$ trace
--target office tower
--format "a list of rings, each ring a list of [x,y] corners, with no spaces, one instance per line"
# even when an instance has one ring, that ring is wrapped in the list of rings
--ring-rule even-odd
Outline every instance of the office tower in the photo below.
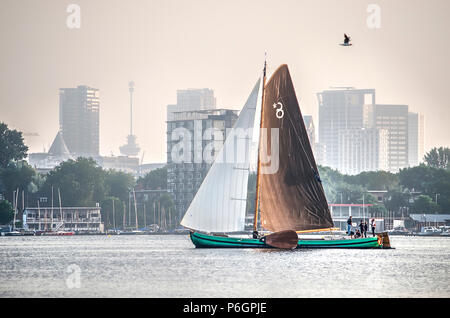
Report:
[[[172,120],[172,116],[173,112],[175,112],[205,110],[216,109],[216,99],[214,96],[214,91],[205,87],[204,89],[193,89],[177,90],[177,104],[167,106],[167,120]]]
[[[216,108],[216,99],[214,96],[214,91],[211,89],[206,88],[202,89],[193,89],[177,90],[177,103],[178,111],[204,110],[207,110]]]
[[[64,138],[67,147],[72,155],[81,156],[94,157],[99,155],[99,90],[85,86],[79,86],[76,88],[60,88],[59,93],[60,123],[60,129]]]
[[[326,90],[317,94],[319,105],[319,141],[325,148],[324,156],[325,156],[323,164],[331,167],[335,169],[339,169],[339,131],[346,129],[354,129],[366,127],[370,119],[366,111],[366,105],[375,104],[375,89],[355,89],[351,87],[346,87],[329,90]]]
[[[422,160],[423,162],[424,152],[424,120],[423,115],[419,115],[418,113],[409,112],[408,115],[408,158],[409,166],[411,167],[419,165]]]
[[[314,148],[314,154],[315,160],[318,165],[325,166],[326,148],[324,144],[320,143],[315,143]]]
[[[397,172],[402,168],[408,167],[409,164],[408,159],[408,105],[385,105],[375,104],[372,109],[373,128],[384,129],[388,130],[388,170],[391,172]]]
[[[223,109],[216,109],[216,100],[214,96],[213,90],[207,89],[177,90],[177,105],[167,105],[167,189],[174,201],[176,215],[179,221],[187,209],[206,175],[209,170],[211,163],[205,161],[203,155],[204,149],[214,143],[214,150],[220,149],[225,139],[226,134],[226,130],[232,128],[238,116],[238,111]],[[180,144],[181,139],[175,138],[171,138],[179,132],[183,132],[188,133],[190,140],[187,147],[185,156],[188,157],[190,162],[180,162],[179,158],[173,158],[172,153],[175,147]],[[222,136],[215,135],[212,139],[207,137],[206,130],[213,128]]]
[[[302,117],[305,125],[309,140],[310,143],[313,150],[314,152],[314,147],[316,142],[315,137],[315,128],[313,120],[313,117],[310,115],[306,115]]]
[[[354,174],[358,174],[364,171],[368,171],[387,170],[388,166],[388,147],[388,131],[384,129],[368,128],[357,128],[353,129],[340,130],[339,134],[339,170],[341,173],[353,175]]]
[[[175,118],[167,122],[167,185],[168,191],[172,196],[175,205],[176,215],[180,218],[184,214],[206,175],[212,163],[205,161],[204,154],[206,147],[211,147],[211,143],[214,143],[215,156],[223,145],[226,135],[226,130],[232,128],[238,116],[238,111],[223,109],[215,109],[211,110],[203,110],[187,112],[181,112],[175,113]],[[188,163],[173,157],[173,148],[180,144],[181,140],[172,138],[175,129],[182,129],[189,134],[191,139],[188,145],[182,150],[187,152]],[[217,131],[211,140],[205,130],[213,128]],[[183,153],[183,158],[187,155]]]

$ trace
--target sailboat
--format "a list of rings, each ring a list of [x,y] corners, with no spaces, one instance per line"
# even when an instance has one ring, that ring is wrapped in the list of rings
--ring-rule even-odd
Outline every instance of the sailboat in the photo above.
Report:
[[[235,124],[225,140],[224,144],[181,221],[181,225],[189,229],[191,241],[198,248],[376,248],[389,247],[388,237],[380,235],[374,237],[354,239],[330,236],[326,239],[299,238],[299,234],[313,232],[326,231],[333,228],[333,222],[318,171],[287,65],[281,65],[273,74],[266,84],[266,64],[265,62],[262,83],[260,78],[256,83]],[[256,193],[253,232],[245,236],[235,234],[245,230],[248,179],[250,168],[251,140],[254,134],[249,133],[244,139],[239,131],[246,130],[251,131],[255,124],[255,116],[260,112],[259,127]],[[245,142],[245,147],[238,145],[243,138]]]

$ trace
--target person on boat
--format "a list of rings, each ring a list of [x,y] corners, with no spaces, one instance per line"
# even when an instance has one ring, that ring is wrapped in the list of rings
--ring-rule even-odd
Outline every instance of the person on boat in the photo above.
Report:
[[[356,229],[356,234],[355,232],[354,238],[360,238],[361,237],[361,233],[359,229]]]
[[[371,225],[373,237],[375,237],[375,235],[376,223],[374,217],[371,221]]]
[[[367,238],[368,225],[366,220],[364,223],[364,237]]]
[[[352,236],[351,235],[352,221],[352,216],[349,216],[348,220],[347,221],[347,231],[348,235]]]
[[[361,237],[363,235],[364,231],[364,225],[363,220],[361,220],[359,225]]]

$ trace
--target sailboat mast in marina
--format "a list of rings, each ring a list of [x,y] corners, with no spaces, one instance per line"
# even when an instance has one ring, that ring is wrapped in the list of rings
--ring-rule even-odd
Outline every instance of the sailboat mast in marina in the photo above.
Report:
[[[265,62],[262,82],[258,79],[233,128],[225,140],[224,144],[181,221],[181,225],[191,230],[190,237],[196,247],[204,247],[265,248],[269,247],[288,248],[377,248],[388,247],[388,240],[381,235],[376,237],[355,239],[332,236],[318,240],[298,237],[298,233],[316,231],[329,231],[333,226],[333,222],[295,92],[287,65],[282,65],[277,69],[266,83],[266,64]],[[245,231],[245,221],[248,179],[250,168],[250,157],[256,110],[260,106],[258,149],[256,193],[253,232],[243,236],[236,233]],[[262,230],[258,232],[258,218]]]

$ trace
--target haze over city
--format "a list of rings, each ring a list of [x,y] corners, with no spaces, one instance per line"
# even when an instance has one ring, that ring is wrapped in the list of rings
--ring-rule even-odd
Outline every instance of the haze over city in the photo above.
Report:
[[[450,146],[450,112],[447,91],[450,49],[450,23],[448,16],[450,5],[449,1],[376,1],[381,9],[381,28],[370,29],[367,25],[367,7],[374,1],[233,1],[75,1],[81,7],[81,28],[67,28],[67,6],[74,1],[2,1],[0,13],[0,34],[2,41],[0,64],[1,74],[0,119],[12,128],[40,135],[24,137],[32,153],[48,149],[58,130],[59,88],[86,85],[100,89],[100,154],[119,154],[119,147],[125,143],[129,128],[129,101],[128,82],[132,80],[136,83],[134,94],[134,132],[145,155],[144,162],[164,162],[166,158],[166,105],[176,103],[176,89],[193,88],[210,88],[214,90],[218,107],[241,109],[251,89],[262,71],[264,52],[268,53],[268,69],[269,75],[282,63],[288,63],[303,114],[311,114],[318,123],[318,105],[316,93],[334,86],[347,86],[376,89],[376,102],[380,104],[406,104],[411,111],[425,115],[425,152],[433,147]],[[352,37],[353,46],[349,48],[339,46],[345,32]]]

